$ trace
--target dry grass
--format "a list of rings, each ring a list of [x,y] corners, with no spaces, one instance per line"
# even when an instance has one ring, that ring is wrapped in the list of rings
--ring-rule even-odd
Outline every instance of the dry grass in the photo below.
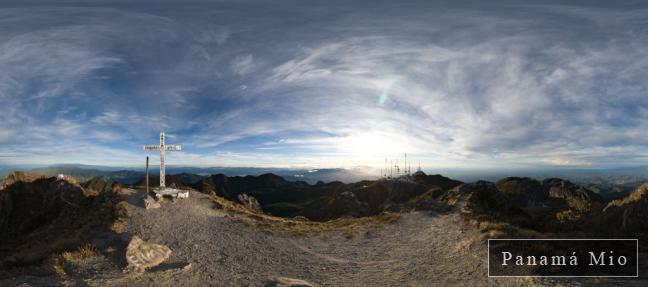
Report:
[[[111,224],[110,229],[110,230],[114,232],[119,234],[123,233],[125,229],[125,225],[123,219],[119,218],[118,218]]]
[[[127,212],[127,208],[128,204],[126,201],[122,200],[115,204],[114,215],[117,217],[126,217],[128,216]]]
[[[67,274],[65,270],[64,264],[62,256],[58,255],[50,257],[45,264],[46,269],[48,269],[55,274],[61,277],[67,276]]]
[[[273,216],[265,214],[249,209],[242,205],[217,196],[211,196],[218,207],[229,212],[231,217],[236,219],[244,223],[249,226],[263,229],[279,235],[294,235],[298,236],[311,235],[327,232],[337,232],[351,238],[360,228],[373,228],[379,225],[394,222],[400,218],[400,214],[391,212],[385,212],[376,216],[356,218],[341,218],[325,222],[309,221],[302,218],[286,218]]]
[[[111,224],[110,229],[111,230],[116,233],[122,233],[125,229],[123,218],[128,216],[126,206],[129,204],[125,201],[119,201],[115,206],[113,213],[115,218],[114,222]]]
[[[469,224],[476,227],[483,231],[496,230],[504,230],[512,226],[508,223],[502,222],[496,222],[488,220],[483,220],[475,218],[471,218],[467,220]]]
[[[67,251],[62,253],[62,257],[69,262],[81,262],[90,258],[96,257],[99,253],[97,249],[93,245],[89,244],[84,244],[86,245],[80,246],[76,251]]]
[[[469,217],[471,218],[466,218],[466,222],[470,225],[479,228],[483,235],[483,239],[504,238],[545,238],[546,235],[532,230],[520,228],[509,223],[490,220],[491,219]]]
[[[99,256],[99,252],[96,247],[90,244],[85,244],[72,251],[67,251],[51,256],[46,262],[46,267],[55,274],[59,276],[67,276],[66,266],[77,264],[82,264],[91,259],[95,258]]]

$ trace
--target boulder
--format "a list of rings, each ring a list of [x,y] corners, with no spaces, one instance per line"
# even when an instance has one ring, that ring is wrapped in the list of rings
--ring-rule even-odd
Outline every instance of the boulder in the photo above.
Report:
[[[257,200],[257,199],[252,196],[243,193],[238,195],[238,201],[249,209],[257,211],[262,212],[262,209],[260,204]]]
[[[169,258],[172,252],[167,246],[146,242],[141,239],[137,236],[134,235],[127,247],[126,253],[126,257],[128,265],[127,269],[135,270],[137,272],[144,272],[145,269],[157,266]]]
[[[160,208],[161,206],[159,202],[158,202],[150,196],[147,195],[144,199],[144,203],[145,209],[153,209]]]

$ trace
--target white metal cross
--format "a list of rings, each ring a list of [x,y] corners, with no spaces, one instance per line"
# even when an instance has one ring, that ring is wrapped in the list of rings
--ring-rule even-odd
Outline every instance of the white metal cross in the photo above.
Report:
[[[181,151],[181,145],[165,145],[165,136],[164,132],[160,132],[160,142],[159,146],[157,145],[146,145],[142,148],[145,150],[160,150],[160,189],[165,189],[165,151]]]

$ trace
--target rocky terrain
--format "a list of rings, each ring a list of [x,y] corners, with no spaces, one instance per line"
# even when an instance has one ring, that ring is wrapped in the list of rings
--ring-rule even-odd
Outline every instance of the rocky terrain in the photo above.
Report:
[[[337,182],[309,184],[304,182],[291,182],[269,173],[256,177],[228,177],[221,175],[197,178],[190,175],[171,176],[169,182],[191,191],[188,199],[161,200],[154,209],[146,209],[144,190],[135,186],[125,186],[100,177],[80,183],[68,176],[42,177],[24,173],[10,173],[0,185],[0,286],[77,286],[147,286],[152,284],[176,286],[292,286],[308,284],[315,286],[577,286],[606,285],[643,286],[642,280],[582,279],[551,280],[535,278],[487,278],[485,239],[497,237],[548,238],[597,236],[607,238],[628,236],[645,240],[648,187],[642,186],[623,198],[608,202],[591,190],[560,179],[505,178],[494,183],[483,181],[463,183],[438,175],[416,174],[409,178],[385,179],[347,184]]]
[[[2,184],[4,186],[0,191],[0,264],[1,272],[9,272],[13,269],[24,266],[29,269],[49,258],[51,254],[59,251],[77,247],[84,243],[104,240],[110,237],[112,224],[119,215],[117,188],[113,189],[104,186],[102,191],[87,190],[83,188],[72,178],[60,176],[50,178],[38,177],[22,173],[10,173]],[[35,268],[36,273],[43,271]]]

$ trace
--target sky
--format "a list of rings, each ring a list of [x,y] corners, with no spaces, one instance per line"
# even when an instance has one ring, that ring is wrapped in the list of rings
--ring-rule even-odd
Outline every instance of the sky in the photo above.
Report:
[[[141,145],[156,144],[161,130],[167,133],[167,144],[182,144],[183,152],[168,152],[168,164],[194,166],[324,167],[383,166],[385,158],[396,159],[406,153],[412,161],[427,167],[491,169],[504,168],[588,167],[599,168],[648,164],[648,2],[637,1],[250,1],[155,2],[145,1],[3,1],[0,6],[0,165],[44,165],[66,163],[120,166],[141,165],[146,154],[155,158],[156,152],[144,152]]]

